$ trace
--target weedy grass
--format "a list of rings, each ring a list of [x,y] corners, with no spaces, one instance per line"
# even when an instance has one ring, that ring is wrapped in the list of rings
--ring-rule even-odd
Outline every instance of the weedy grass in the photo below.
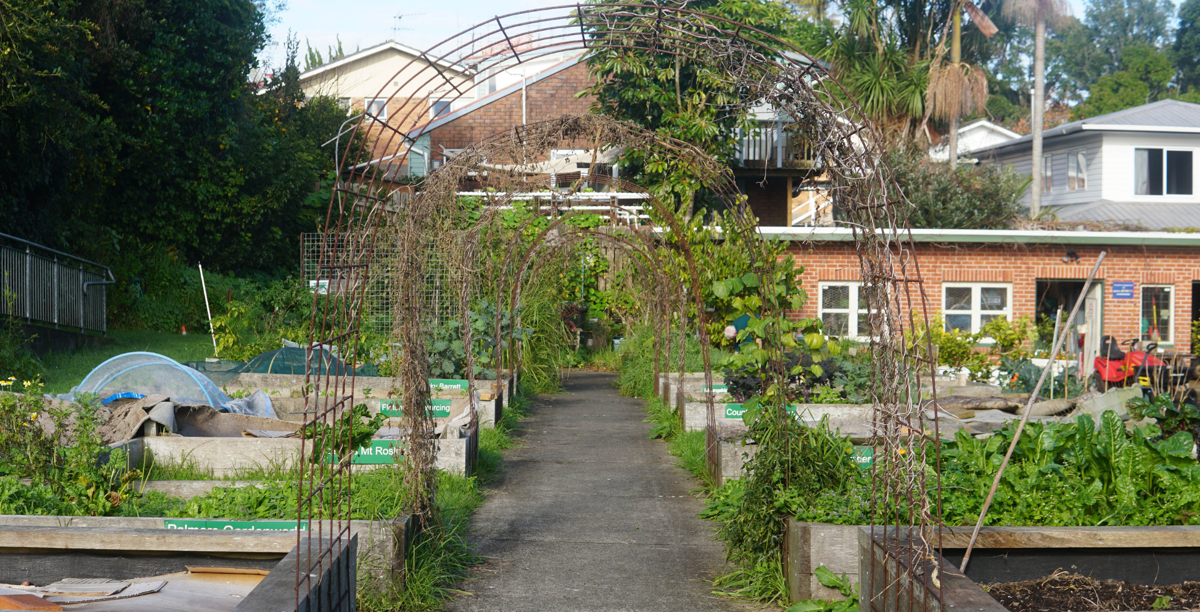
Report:
[[[50,353],[42,359],[43,369],[44,392],[54,394],[66,393],[76,386],[97,366],[108,359],[127,352],[142,351],[158,353],[180,362],[201,360],[213,356],[212,337],[203,333],[184,335],[143,330],[110,330],[109,335],[113,342],[95,349],[80,350],[73,353]]]

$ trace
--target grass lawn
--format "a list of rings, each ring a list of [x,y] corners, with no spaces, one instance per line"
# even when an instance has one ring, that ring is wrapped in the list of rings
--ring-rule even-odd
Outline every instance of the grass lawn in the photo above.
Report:
[[[197,333],[184,336],[179,334],[139,330],[109,330],[113,342],[96,350],[83,350],[73,353],[52,353],[43,357],[45,392],[54,394],[67,393],[74,386],[78,385],[89,372],[107,359],[127,352],[144,351],[161,354],[180,362],[202,360],[213,355],[212,339],[209,335]]]

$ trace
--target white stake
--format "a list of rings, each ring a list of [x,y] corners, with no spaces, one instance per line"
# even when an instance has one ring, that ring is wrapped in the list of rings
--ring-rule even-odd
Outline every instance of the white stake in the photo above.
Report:
[[[210,334],[213,342],[214,352],[214,356],[219,358],[219,354],[217,352],[217,343],[215,337],[215,332],[212,323],[211,311],[209,303],[203,271],[202,264],[198,264],[202,283],[202,288],[204,296],[210,329]]]

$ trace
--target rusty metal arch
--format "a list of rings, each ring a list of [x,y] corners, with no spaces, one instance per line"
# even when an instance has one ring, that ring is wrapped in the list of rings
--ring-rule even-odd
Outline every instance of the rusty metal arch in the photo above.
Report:
[[[918,495],[925,505],[909,506],[905,535],[916,558],[926,561],[940,545],[940,509],[928,506],[924,476],[924,451],[911,453],[925,428],[925,416],[912,399],[921,397],[917,368],[934,365],[929,358],[906,346],[901,331],[915,328],[917,308],[927,318],[928,305],[907,227],[907,205],[894,189],[875,128],[839,84],[811,58],[764,32],[676,5],[599,3],[536,9],[496,18],[449,40],[466,39],[467,43],[444,42],[426,51],[399,72],[389,100],[405,89],[449,86],[435,101],[451,101],[463,97],[462,85],[449,73],[465,61],[453,55],[472,43],[495,52],[485,70],[518,65],[536,56],[571,50],[592,54],[608,51],[653,52],[700,60],[711,70],[725,76],[743,92],[741,103],[727,106],[728,112],[743,112],[757,104],[771,105],[809,143],[830,179],[832,196],[843,204],[854,236],[869,307],[872,333],[874,429],[884,450],[876,464],[875,481],[885,500]],[[346,144],[340,170],[344,181],[333,193],[325,227],[327,235],[354,234],[358,239],[343,253],[334,245],[322,245],[323,257],[336,270],[332,293],[314,297],[314,342],[326,342],[356,337],[362,285],[374,239],[388,174],[366,145]],[[405,412],[412,411],[412,432],[426,431],[422,407],[429,393],[422,362],[420,324],[403,327],[400,341],[404,348],[402,367]],[[433,227],[434,202],[442,194],[430,193],[411,202],[405,212],[419,221],[402,232],[402,267],[420,268],[423,231]],[[384,146],[421,137],[422,128],[404,131],[368,114],[358,126],[388,134]],[[718,193],[741,218],[731,230],[750,242],[757,232],[748,209],[733,193]],[[419,321],[421,312],[410,286],[400,282],[401,302],[395,314],[397,319]],[[665,217],[668,235],[679,237],[686,253],[696,300],[700,300],[694,262],[675,215]],[[410,465],[431,466],[429,449],[418,434],[410,443]],[[330,388],[353,391],[353,376],[316,382],[314,393]],[[637,143],[656,146],[677,163],[686,156],[660,139]],[[706,382],[712,384],[707,335],[702,324],[699,330],[706,363]],[[428,485],[432,473],[418,466],[412,481],[414,487]],[[514,44],[510,31],[538,37],[533,44]],[[336,406],[314,412],[313,422],[337,414]],[[695,166],[711,168],[715,161],[704,157]],[[901,519],[897,517],[892,533],[900,540]],[[341,306],[331,313],[329,303],[341,297]],[[445,165],[430,177],[431,184],[439,174],[447,174]],[[773,312],[783,312],[781,303],[769,304]],[[777,339],[766,340],[781,355]],[[714,421],[711,398],[708,419]],[[392,159],[406,159],[407,150]],[[415,74],[399,79],[410,68]],[[339,526],[338,537],[349,532]]]

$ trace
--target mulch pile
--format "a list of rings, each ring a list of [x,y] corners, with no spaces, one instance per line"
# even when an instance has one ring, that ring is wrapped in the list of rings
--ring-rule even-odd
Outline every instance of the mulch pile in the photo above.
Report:
[[[1181,584],[1150,586],[1114,581],[1100,581],[1061,570],[1046,578],[1021,582],[988,584],[982,588],[1011,612],[1068,612],[1174,610],[1200,610],[1200,582],[1186,582]],[[1169,601],[1160,600],[1165,596]]]

